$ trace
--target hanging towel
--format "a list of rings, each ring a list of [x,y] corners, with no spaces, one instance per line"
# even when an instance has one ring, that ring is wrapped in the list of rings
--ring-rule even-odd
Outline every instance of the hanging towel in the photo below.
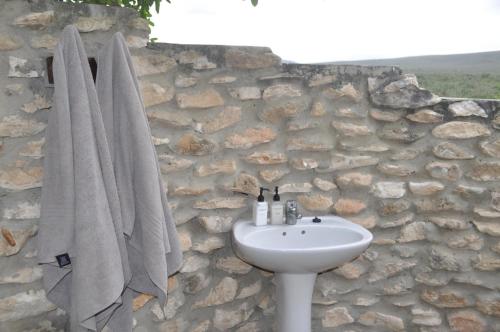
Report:
[[[53,70],[55,87],[53,109],[50,114],[46,135],[46,151],[44,163],[44,176],[41,203],[41,214],[38,237],[38,258],[43,270],[43,281],[48,299],[70,314],[70,331],[100,331],[106,323],[112,324],[115,319],[120,318],[120,325],[126,327],[121,331],[132,331],[132,316],[124,317],[116,312],[125,300],[130,302],[129,295],[123,297],[125,288],[131,278],[119,200],[110,153],[97,96],[86,53],[76,27],[68,26],[63,31],[59,42],[54,52]]]
[[[110,148],[119,197],[132,275],[129,287],[135,291],[155,295],[163,306],[166,302],[168,277],[179,269],[182,262],[182,255],[175,226],[167,200],[162,180],[155,148],[152,142],[151,134],[131,56],[122,34],[118,32],[112,38],[109,44],[99,53],[96,85],[108,142]]]

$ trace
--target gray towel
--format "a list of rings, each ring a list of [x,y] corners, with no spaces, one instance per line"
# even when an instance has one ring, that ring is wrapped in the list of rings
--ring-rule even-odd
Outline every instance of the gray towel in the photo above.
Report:
[[[43,280],[48,299],[68,312],[70,316],[71,331],[101,330],[118,307],[122,307],[122,294],[131,277],[122,224],[120,205],[112,163],[96,92],[86,54],[75,26],[67,26],[64,30],[55,51],[53,69],[55,86],[54,99],[54,108],[50,115],[46,135],[46,153],[44,163],[44,184],[42,190],[41,213],[38,241],[38,259],[42,266],[44,275]],[[66,255],[72,262],[68,265],[60,267],[55,257],[60,255]]]
[[[121,33],[116,33],[110,42],[98,55],[98,69],[96,85],[108,141],[110,148],[117,184],[125,234],[127,234],[127,244],[132,274],[132,280],[129,287],[136,291],[155,295],[161,304],[166,303],[168,276],[177,271],[182,263],[182,256],[175,226],[166,197],[155,148],[152,142],[151,134],[131,57],[125,41]]]
[[[42,193],[42,206],[38,244],[39,249],[38,258],[44,272],[44,285],[49,299],[70,314],[70,331],[100,331],[105,326],[116,332],[132,331],[132,298],[136,291],[156,295],[163,306],[166,302],[168,276],[177,271],[182,263],[182,256],[175,226],[169,209],[147,120],[130,56],[122,35],[118,32],[99,54],[96,90],[82,42],[76,29],[69,25],[64,30],[54,54],[54,109],[50,115],[46,135],[47,140]],[[70,258],[70,264],[61,267],[56,257]]]

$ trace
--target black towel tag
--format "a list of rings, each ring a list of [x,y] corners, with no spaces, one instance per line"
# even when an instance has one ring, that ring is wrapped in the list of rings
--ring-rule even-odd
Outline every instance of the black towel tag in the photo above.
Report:
[[[71,264],[71,261],[69,256],[66,252],[65,254],[63,254],[56,256],[56,259],[59,265],[59,267],[63,267]]]

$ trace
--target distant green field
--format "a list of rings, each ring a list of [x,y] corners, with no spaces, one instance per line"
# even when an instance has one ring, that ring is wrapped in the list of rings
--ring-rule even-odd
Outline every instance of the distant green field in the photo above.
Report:
[[[406,73],[414,73],[417,75],[420,85],[440,96],[447,97],[479,98],[494,99],[500,99],[500,51],[478,53],[422,56],[400,58],[334,62],[336,64],[374,65],[375,66],[398,66]]]
[[[425,88],[440,96],[447,97],[451,97],[495,99],[500,99],[500,74],[473,74],[451,73],[434,74],[426,73],[416,73],[420,86]]]

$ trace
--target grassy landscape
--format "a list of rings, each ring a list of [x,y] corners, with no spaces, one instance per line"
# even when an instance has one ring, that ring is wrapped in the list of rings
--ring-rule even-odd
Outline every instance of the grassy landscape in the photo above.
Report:
[[[490,99],[500,99],[500,51],[495,52],[486,52],[480,53],[409,57],[403,58],[351,61],[335,62],[339,64],[374,65],[381,66],[391,65],[400,67],[406,73],[415,73],[421,86],[440,96],[447,97],[479,98]]]
[[[474,74],[452,73],[439,73],[435,74],[429,73],[416,73],[420,86],[425,88],[440,96],[451,97],[476,98],[485,99],[500,99],[500,74]]]

